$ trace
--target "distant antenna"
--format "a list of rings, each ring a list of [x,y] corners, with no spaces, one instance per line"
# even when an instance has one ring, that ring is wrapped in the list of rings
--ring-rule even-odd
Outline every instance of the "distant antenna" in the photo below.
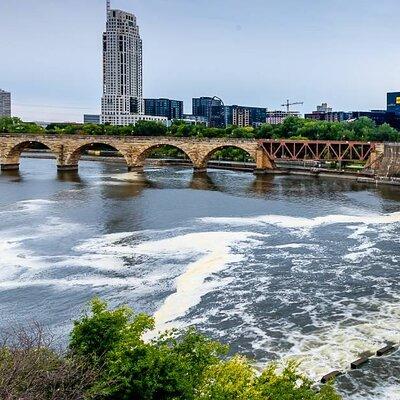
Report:
[[[106,4],[107,14],[109,12],[111,7],[110,0],[107,0]]]

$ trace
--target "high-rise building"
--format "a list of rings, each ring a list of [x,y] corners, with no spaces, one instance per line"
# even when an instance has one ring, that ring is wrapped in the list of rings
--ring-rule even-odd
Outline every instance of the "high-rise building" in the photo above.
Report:
[[[305,114],[305,119],[310,119],[323,121],[334,122],[338,122],[345,121],[351,118],[351,113],[346,112],[342,111],[334,111],[330,106],[329,108],[327,103],[322,103],[321,105],[316,107],[317,109],[311,113]]]
[[[396,115],[400,115],[400,92],[389,92],[391,93],[387,93],[387,111],[395,113]]]
[[[10,117],[11,115],[11,93],[0,89],[0,117]]]
[[[232,114],[232,125],[240,127],[245,127],[250,126],[250,111],[248,108],[240,107],[233,107]]]
[[[389,113],[385,110],[373,110],[369,111],[354,111],[350,113],[350,119],[354,120],[359,118],[366,117],[374,121],[377,125],[381,125],[388,122],[388,117]]]
[[[266,121],[268,124],[275,125],[283,123],[286,118],[291,117],[300,117],[300,113],[297,111],[288,111],[290,112],[277,110],[278,111],[267,111],[266,116]]]
[[[243,106],[234,105],[230,106],[225,106],[225,115],[226,125],[234,125],[239,127],[254,126],[258,126],[266,123],[266,115],[267,109],[259,107],[251,107]]]
[[[319,106],[317,106],[317,108],[316,112],[325,113],[329,113],[333,111],[331,107],[330,106],[329,108],[327,103],[323,103]]]
[[[127,12],[115,9],[111,9],[109,0],[107,0],[107,17],[106,30],[103,34],[103,94],[101,108],[101,122],[116,125],[126,125],[134,122],[138,120],[138,115],[144,114],[142,67],[142,43],[135,15]]]
[[[157,99],[144,99],[145,105],[145,114],[148,115],[165,117],[170,120],[181,119],[183,118],[183,101],[167,99],[165,98],[161,98]]]
[[[206,118],[209,127],[226,127],[225,118],[225,107],[221,99],[214,97],[202,97],[198,98],[192,98],[192,113],[194,117],[202,117]]]

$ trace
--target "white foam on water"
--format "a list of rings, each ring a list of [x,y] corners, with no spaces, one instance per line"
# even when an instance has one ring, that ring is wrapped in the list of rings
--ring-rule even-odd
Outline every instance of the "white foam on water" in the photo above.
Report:
[[[11,289],[24,287],[45,286],[57,286],[64,288],[81,286],[98,287],[128,287],[131,289],[139,289],[143,292],[147,287],[143,279],[133,277],[115,278],[111,277],[91,276],[89,277],[84,276],[80,277],[76,277],[68,279],[66,278],[42,279],[11,281],[4,281],[0,282],[0,288],[5,289]]]
[[[400,221],[400,212],[396,212],[391,214],[376,214],[354,215],[330,215],[311,218],[305,218],[280,215],[268,215],[252,217],[208,217],[199,219],[202,223],[236,226],[256,226],[275,225],[279,227],[291,229],[313,229],[324,225],[343,224],[354,224],[375,225],[399,223]]]
[[[204,232],[200,233],[193,233],[162,240],[142,243],[135,248],[135,252],[142,254],[160,257],[167,255],[179,259],[186,258],[191,255],[201,257],[188,265],[183,273],[176,280],[175,284],[176,288],[175,292],[166,299],[154,315],[155,321],[155,328],[153,332],[145,337],[148,339],[167,329],[184,326],[176,320],[185,316],[190,309],[200,303],[203,296],[229,281],[216,279],[208,280],[211,276],[225,269],[228,265],[242,261],[245,257],[244,251],[247,246],[256,246],[261,243],[254,238],[259,235],[249,232]],[[232,253],[233,247],[241,252],[237,254]]]
[[[26,246],[26,242],[39,242],[45,240],[53,240],[74,233],[83,229],[80,224],[66,222],[54,217],[49,217],[45,222],[41,224],[33,230],[29,225],[19,228],[1,231],[0,246],[0,279],[4,285],[9,284],[18,285],[21,279],[29,279],[32,284],[35,274],[46,269],[56,267],[56,263],[52,262],[48,262],[48,258],[37,254],[32,250]]]
[[[35,199],[29,200],[20,201],[12,205],[12,209],[0,210],[0,214],[24,213],[36,213],[44,210],[48,206],[54,204],[54,201],[43,199]],[[10,208],[10,206],[6,208]]]
[[[230,286],[230,278],[220,279],[217,274],[241,262],[248,264],[246,259],[254,247],[259,246],[258,236],[266,236],[247,231],[239,232],[214,231],[182,234],[177,231],[161,231],[125,232],[91,238],[71,249],[77,254],[52,257],[40,257],[25,247],[25,241],[65,237],[81,228],[78,223],[69,225],[60,219],[51,218],[37,228],[14,232],[4,232],[0,241],[0,288],[4,289],[40,285],[50,285],[62,288],[80,286],[125,288],[143,293],[153,293],[162,280],[175,278],[174,293],[167,297],[155,313],[156,328],[152,335],[169,328],[183,326],[185,317],[192,308],[199,304],[205,295],[215,290]],[[331,370],[346,367],[364,351],[376,350],[389,341],[400,342],[400,312],[394,303],[376,302],[380,309],[363,319],[359,317],[357,322],[345,323],[352,318],[351,311],[337,323],[313,321],[320,329],[306,334],[295,330],[295,326],[285,325],[282,318],[283,341],[287,339],[294,347],[285,357],[294,357],[302,362],[302,370],[315,380]],[[400,213],[366,215],[335,215],[313,218],[302,218],[274,215],[246,218],[202,218],[201,222],[211,224],[244,227],[266,227],[270,225],[301,231],[332,224],[345,224],[352,233],[347,237],[358,242],[341,258],[347,263],[354,263],[376,255],[375,241],[367,237],[370,231],[376,232],[375,225],[379,225],[379,234],[387,235],[386,226],[400,222]],[[126,272],[127,267],[123,257],[143,256],[144,262],[151,264],[151,258],[157,259],[156,269],[139,277],[109,277],[101,274],[105,271]],[[239,304],[235,309],[244,319],[243,329],[254,339],[254,349],[267,350],[271,339],[269,335],[257,326],[257,319],[247,314],[243,304]],[[69,278],[50,278],[36,273],[48,268],[64,268],[69,267],[85,267],[93,269],[94,273],[83,275],[76,274]],[[279,244],[263,248],[283,250],[291,256],[291,250],[302,249],[318,249],[319,244],[301,243]],[[18,206],[18,210],[25,207],[36,213],[53,202],[32,201]],[[280,300],[289,304],[293,300],[288,297],[295,289],[288,286],[287,291],[279,292]],[[134,240],[141,237],[166,237],[159,240],[149,240],[138,244]],[[389,398],[396,399],[396,387],[386,387]],[[306,273],[308,253],[300,265]],[[220,310],[207,310],[204,320],[206,325],[208,316]],[[15,274],[22,271],[29,271],[14,279]],[[168,265],[160,266],[164,260],[168,260]],[[171,271],[171,263],[175,269]]]
[[[400,400],[400,385],[390,384],[379,386],[373,390],[373,392],[368,395],[363,394],[361,395],[358,394],[348,397],[348,400]]]
[[[323,375],[337,369],[345,369],[362,353],[368,351],[375,351],[389,342],[400,343],[400,312],[393,291],[389,287],[387,291],[392,300],[375,299],[370,297],[354,300],[354,308],[348,305],[348,315],[335,316],[332,322],[316,315],[309,315],[313,321],[313,325],[318,328],[311,332],[304,333],[300,331],[296,331],[296,327],[283,321],[280,330],[283,336],[282,340],[287,341],[292,344],[291,350],[287,352],[282,361],[292,358],[301,361],[301,370],[313,380],[319,381]],[[342,258],[346,263],[338,269],[337,274],[342,273],[358,275],[362,279],[363,269],[362,261],[373,260],[381,254],[381,250],[376,247],[377,243],[383,240],[399,241],[398,237],[394,239],[400,220],[400,212],[389,214],[331,215],[313,218],[301,218],[278,215],[270,215],[253,217],[217,218],[200,218],[201,223],[220,225],[231,227],[253,226],[259,229],[272,225],[282,228],[309,232],[314,228],[337,224],[344,224],[352,233],[346,238],[358,242],[349,248]],[[288,250],[302,248],[317,249],[319,245],[295,243],[273,245],[265,248]],[[358,314],[356,304],[365,300],[370,307],[373,302],[378,310],[362,316]],[[259,343],[254,348],[261,349],[260,344],[264,345],[264,350],[268,350],[268,341],[259,331],[257,339]],[[379,284],[387,280],[382,276],[368,275],[368,282],[373,282]],[[285,290],[281,291],[275,295],[285,304],[294,301],[286,299]],[[310,273],[304,265],[309,261],[310,255],[303,255],[302,271]],[[352,263],[359,263],[361,268],[356,270]],[[391,387],[390,395],[395,396],[393,391]],[[288,293],[293,295],[293,287]],[[252,324],[250,320],[245,325]],[[377,399],[387,397],[372,397]],[[370,262],[366,265],[370,269]],[[333,322],[339,318],[339,322]]]
[[[34,253],[23,248],[22,243],[14,238],[12,239],[8,239],[0,238],[0,281],[10,280],[14,280],[21,271],[26,270],[36,270],[40,269],[42,265],[39,258],[34,255]]]
[[[400,343],[400,310],[397,304],[383,303],[379,311],[363,318],[358,317],[359,323],[346,323],[346,319],[352,319],[352,311],[350,306],[347,317],[335,324],[326,323],[327,326],[311,334],[304,335],[300,332],[289,332],[288,340],[293,346],[291,350],[282,360],[295,359],[301,362],[300,370],[315,381],[319,381],[322,376],[334,370],[345,370],[349,368],[350,363],[357,359],[362,353],[371,351],[375,352],[389,342]]]
[[[118,233],[108,234],[101,236],[95,237],[87,240],[80,244],[74,247],[73,250],[82,253],[88,252],[89,253],[100,253],[105,256],[106,254],[123,256],[132,254],[132,247],[126,244],[120,244],[121,241],[130,237],[133,235],[133,232],[122,232]]]
[[[299,249],[303,248],[310,249],[314,250],[317,246],[315,245],[304,243],[290,243],[288,244],[272,246],[268,246],[265,248],[284,249]]]

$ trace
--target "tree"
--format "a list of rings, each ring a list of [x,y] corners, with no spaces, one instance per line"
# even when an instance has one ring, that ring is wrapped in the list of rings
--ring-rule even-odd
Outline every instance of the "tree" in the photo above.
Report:
[[[34,123],[24,122],[19,118],[15,117],[0,117],[0,132],[5,133],[44,133],[44,129],[40,126]]]
[[[79,320],[74,322],[74,327],[70,336],[70,348],[74,354],[88,358],[94,364],[99,364],[104,362],[108,356],[128,335],[130,340],[134,339],[138,342],[141,342],[141,337],[145,331],[153,328],[154,322],[152,318],[143,314],[133,315],[133,311],[127,307],[120,307],[114,310],[109,310],[106,303],[97,298],[91,301],[91,313],[84,316]]]
[[[264,399],[295,400],[341,400],[341,398],[335,391],[331,384],[325,385],[320,392],[315,391],[312,381],[302,375],[298,371],[298,364],[295,362],[289,362],[284,368],[282,372],[278,374],[278,369],[277,364],[271,364],[264,370],[258,379],[256,385],[259,389]]]
[[[96,298],[91,305],[91,313],[84,316],[79,321],[75,322],[70,341],[70,348],[73,354],[86,358],[94,367],[103,366],[102,376],[94,386],[91,392],[103,398],[110,399],[178,399],[187,400],[194,399],[194,389],[204,370],[209,365],[218,361],[220,356],[226,353],[226,347],[203,336],[193,330],[179,333],[175,331],[169,332],[150,343],[143,341],[142,336],[148,330],[153,328],[153,319],[143,314],[134,315],[131,309],[127,307],[120,307],[114,310],[108,310],[106,303]]]
[[[331,385],[325,385],[320,392],[315,391],[312,386],[312,382],[296,371],[298,366],[295,362],[290,362],[284,367],[282,372],[279,374],[276,364],[272,364],[264,370],[259,377],[255,370],[244,357],[236,356],[229,360],[221,362],[210,366],[205,372],[201,383],[197,389],[197,400],[240,400],[244,399],[249,400],[340,400],[341,398],[335,391]]]
[[[196,400],[267,400],[262,395],[261,391],[257,386],[257,378],[253,369],[245,358],[237,356],[227,361],[222,361],[217,364],[210,366],[205,372],[199,386],[196,390]]]
[[[389,141],[396,142],[400,141],[400,134],[396,129],[392,128],[389,124],[386,123],[379,126],[370,137],[371,141]]]
[[[138,121],[135,126],[134,128],[134,132],[133,133],[138,136],[165,136],[167,132],[167,127],[163,124],[153,121]]]
[[[297,372],[297,364],[289,363],[280,373],[274,364],[267,367],[260,375],[245,357],[237,355],[227,357],[228,347],[210,339],[193,329],[166,332],[152,341],[143,341],[143,334],[154,327],[154,319],[144,314],[134,314],[129,307],[124,306],[111,310],[101,299],[94,299],[88,312],[75,322],[70,338],[70,352],[65,354],[52,350],[41,329],[30,328],[24,331],[16,331],[0,345],[0,398],[10,400],[18,399],[35,400],[208,400],[341,400],[331,385],[324,386],[319,393],[312,386],[312,382]]]

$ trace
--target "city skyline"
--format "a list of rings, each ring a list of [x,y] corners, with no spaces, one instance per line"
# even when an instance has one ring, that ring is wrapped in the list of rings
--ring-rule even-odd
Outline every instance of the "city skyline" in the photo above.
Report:
[[[191,97],[219,95],[226,104],[241,104],[279,109],[286,98],[306,102],[301,112],[309,112],[324,100],[337,110],[368,109],[385,108],[386,92],[399,90],[400,58],[396,47],[399,40],[396,21],[400,5],[394,1],[388,0],[375,4],[354,0],[351,5],[343,1],[335,0],[323,5],[306,0],[285,3],[253,1],[245,5],[235,0],[230,1],[232,7],[225,7],[218,2],[202,1],[185,2],[181,0],[163,1],[159,0],[141,1],[114,0],[112,6],[135,14],[141,29],[144,51],[144,97],[164,97],[184,100],[186,112],[190,112]],[[67,120],[81,120],[82,113],[100,113],[98,100],[101,95],[102,78],[101,63],[101,35],[104,28],[105,2],[101,0],[86,1],[84,5],[75,0],[59,2],[23,0],[24,7],[9,0],[3,0],[0,6],[0,32],[3,37],[13,37],[12,41],[1,41],[0,53],[8,55],[0,67],[0,87],[13,93],[13,113],[26,119]]]

